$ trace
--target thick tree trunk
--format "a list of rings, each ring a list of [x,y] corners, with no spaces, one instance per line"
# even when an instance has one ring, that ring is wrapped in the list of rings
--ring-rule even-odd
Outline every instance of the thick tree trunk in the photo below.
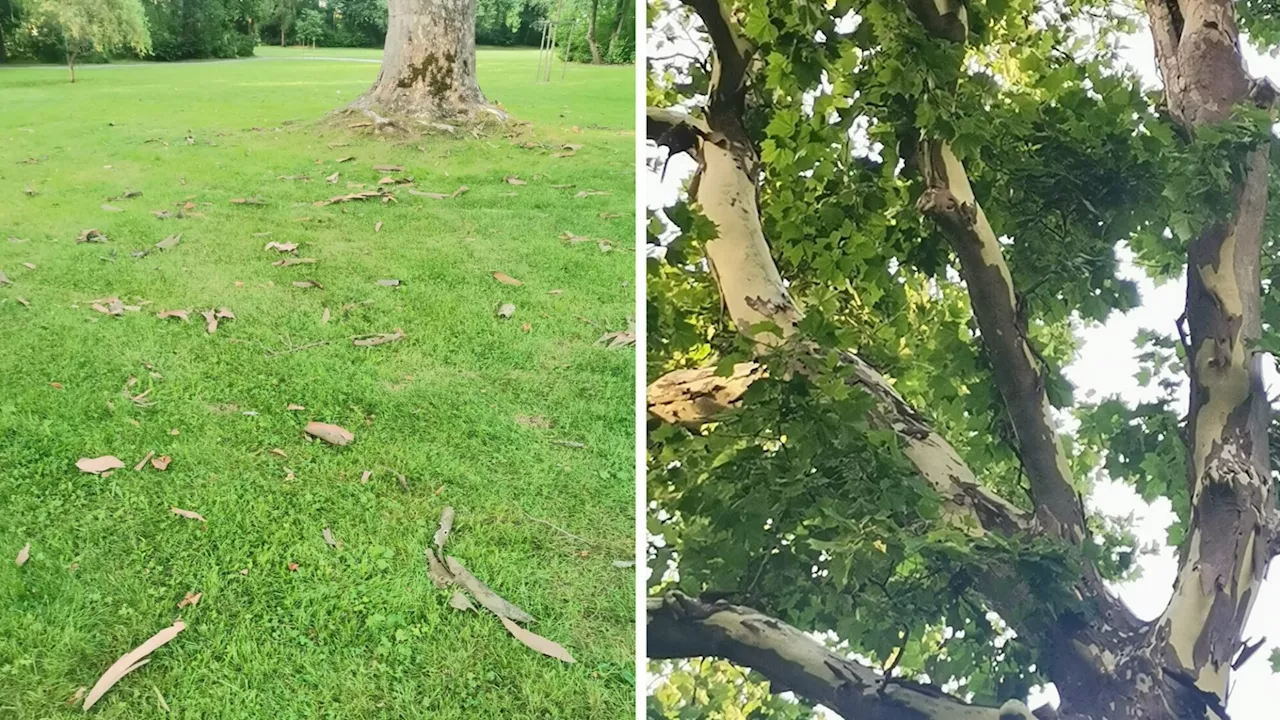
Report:
[[[0,63],[4,63],[7,62],[7,53],[4,34],[2,25],[0,25]]]
[[[428,120],[470,116],[480,110],[500,115],[486,103],[476,78],[475,33],[476,0],[388,0],[389,18],[381,70],[372,87],[352,104],[352,108],[398,117],[418,118]]]
[[[601,64],[602,61],[596,37],[596,33],[598,9],[598,4],[599,0],[592,0],[589,12],[587,34],[587,40],[592,58],[592,64]]]
[[[286,25],[282,19],[280,29],[280,47],[286,47]]]
[[[1274,511],[1268,447],[1268,409],[1259,364],[1251,348],[1261,333],[1260,260],[1263,224],[1267,210],[1268,150],[1265,144],[1247,156],[1245,172],[1231,189],[1230,214],[1210,221],[1188,247],[1186,315],[1190,339],[1188,354],[1190,391],[1188,477],[1192,501],[1192,515],[1173,597],[1154,627],[1151,643],[1166,667],[1185,675],[1201,690],[1225,698],[1233,658],[1242,646],[1241,635],[1270,560],[1269,537]],[[1189,137],[1201,128],[1228,120],[1233,106],[1252,101],[1265,106],[1274,103],[1274,88],[1254,84],[1246,73],[1240,50],[1234,3],[1229,0],[1148,0],[1146,5],[1170,114]]]
[[[70,77],[70,82],[74,84],[76,80],[75,75],[75,62],[74,55],[68,54],[68,65]]]

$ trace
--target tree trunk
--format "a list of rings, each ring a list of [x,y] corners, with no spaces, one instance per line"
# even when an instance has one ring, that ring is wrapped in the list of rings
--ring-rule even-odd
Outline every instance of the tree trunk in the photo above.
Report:
[[[592,0],[589,12],[587,34],[587,40],[590,50],[592,58],[592,64],[601,64],[602,62],[597,41],[595,36],[597,24],[598,4],[598,0]]]
[[[282,18],[280,29],[280,45],[282,48],[286,46],[286,26]]]
[[[495,109],[488,106],[476,80],[475,39],[476,0],[389,0],[389,18],[381,70],[372,87],[350,105],[354,109],[379,112],[387,115],[425,119],[442,119],[471,115],[478,111],[486,111],[501,116]]]
[[[68,65],[70,77],[70,82],[74,84],[75,82],[75,62],[74,55],[68,53]]]
[[[3,29],[3,25],[0,25],[0,63],[4,63],[7,62],[7,54]]]
[[[630,0],[620,0],[618,8],[618,16],[616,25],[610,37],[607,54],[611,58],[613,58],[617,42],[620,36],[621,30],[629,13]]]

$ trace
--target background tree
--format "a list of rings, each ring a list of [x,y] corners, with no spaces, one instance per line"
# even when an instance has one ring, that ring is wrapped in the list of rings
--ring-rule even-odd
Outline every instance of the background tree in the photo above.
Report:
[[[596,36],[597,24],[597,18],[599,6],[599,0],[589,0],[589,4],[587,16],[587,21],[586,38],[591,56],[591,64],[601,64],[602,61]]]
[[[272,0],[271,17],[272,22],[279,31],[279,42],[281,47],[286,46],[286,41],[302,8],[301,0]]]
[[[390,122],[405,126],[438,123],[443,120],[473,120],[502,115],[485,102],[476,78],[475,45],[476,0],[389,0],[389,19],[381,69],[372,87],[349,107],[374,116],[380,125]]]
[[[77,58],[91,51],[105,53],[126,47],[140,54],[150,50],[150,38],[145,19],[145,14],[139,0],[40,0],[35,7],[37,17],[57,30],[63,42],[71,83],[75,83],[75,64]]]
[[[313,47],[324,36],[326,29],[326,17],[315,9],[309,8],[302,11],[295,27],[295,34],[298,40]]]
[[[1242,631],[1280,538],[1260,349],[1279,345],[1280,299],[1261,290],[1277,281],[1276,242],[1268,201],[1273,90],[1244,73],[1233,3],[1222,0],[1150,0],[1145,9],[1166,89],[1149,93],[1117,59],[1116,46],[1141,18],[1102,0],[1046,6],[1036,2],[688,0],[655,8],[667,60],[693,58],[650,74],[648,136],[668,154],[690,153],[698,166],[678,201],[653,217],[649,282],[650,549],[649,652],[668,679],[650,700],[656,718],[739,704],[764,680],[803,699],[802,707],[759,706],[760,717],[802,717],[814,703],[851,718],[1030,718],[1022,702],[1031,686],[1053,682],[1062,702],[1036,717],[1224,718],[1231,671],[1252,655]],[[1075,357],[1078,328],[1139,305],[1138,288],[1121,273],[1124,253],[1155,279],[1187,278],[1186,315],[1142,336],[1145,384],[1160,391],[1152,403],[1077,398],[1061,370]],[[1174,507],[1168,541],[1179,549],[1179,574],[1168,607],[1153,621],[1140,620],[1111,590],[1141,551],[1121,521],[1087,511],[1083,497],[1100,471]],[[1280,36],[1275,19],[1248,3],[1243,23],[1263,41]],[[731,666],[687,659],[716,656],[754,673],[734,676]]]

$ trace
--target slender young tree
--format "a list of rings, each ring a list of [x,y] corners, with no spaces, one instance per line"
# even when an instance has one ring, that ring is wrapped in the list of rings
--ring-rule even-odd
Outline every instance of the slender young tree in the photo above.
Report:
[[[150,35],[147,28],[144,10],[139,0],[40,0],[34,7],[36,18],[53,26],[61,33],[68,65],[70,80],[74,84],[76,61],[84,55],[94,51],[105,53],[127,48],[141,54],[150,51]]]
[[[389,116],[392,121],[433,121],[473,118],[478,116],[501,117],[500,113],[486,102],[478,84],[476,74],[475,31],[476,0],[388,0],[389,17],[381,70],[372,87],[352,104],[352,108],[370,113],[378,117]]]
[[[681,73],[651,73],[648,136],[670,154],[689,153],[698,165],[680,201],[662,214],[674,227],[650,273],[650,529],[664,540],[652,548],[647,647],[653,659],[723,658],[850,720],[1029,720],[1028,687],[1052,681],[1062,700],[1034,717],[1225,720],[1231,672],[1256,654],[1243,632],[1271,558],[1280,552],[1280,521],[1269,449],[1270,411],[1262,382],[1263,348],[1276,348],[1280,301],[1262,293],[1263,258],[1280,251],[1267,227],[1273,90],[1244,72],[1235,6],[1228,0],[1147,0],[1146,11],[1165,88],[1148,96],[1108,50],[1131,21],[1110,3],[1073,2],[1045,16],[1036,2],[687,0],[673,11],[711,50]],[[1141,405],[1075,399],[1060,369],[1075,355],[1074,327],[1138,305],[1136,286],[1119,275],[1121,245],[1154,277],[1188,279],[1183,316],[1142,337],[1145,382],[1160,383],[1162,400]],[[1166,496],[1179,516],[1169,535],[1180,561],[1171,601],[1155,621],[1140,620],[1107,585],[1131,572],[1134,538],[1112,520],[1087,512],[1082,496],[1099,470],[1133,485],[1147,500]],[[651,702],[657,716],[716,697],[733,706],[743,698],[740,679],[712,693],[696,682],[667,684]],[[658,668],[687,676],[697,667],[679,663]],[[1070,433],[1055,417],[1075,415]]]

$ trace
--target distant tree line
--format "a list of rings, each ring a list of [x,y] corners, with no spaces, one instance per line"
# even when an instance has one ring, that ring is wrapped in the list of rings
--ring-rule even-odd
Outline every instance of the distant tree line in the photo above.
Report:
[[[383,47],[387,22],[387,0],[128,0],[104,5],[141,6],[151,42],[147,51],[130,44],[112,46],[111,57],[142,57],[163,61],[251,56],[256,44],[305,45],[320,47]],[[629,63],[635,60],[634,0],[477,0],[476,37],[477,45],[504,46],[539,46],[545,21],[558,22],[558,55],[578,62]],[[13,61],[63,63],[79,52],[78,62],[106,61],[105,50],[95,46],[82,53],[73,48],[55,15],[45,11],[64,0],[0,0],[0,62]],[[68,0],[69,5],[91,4]]]

